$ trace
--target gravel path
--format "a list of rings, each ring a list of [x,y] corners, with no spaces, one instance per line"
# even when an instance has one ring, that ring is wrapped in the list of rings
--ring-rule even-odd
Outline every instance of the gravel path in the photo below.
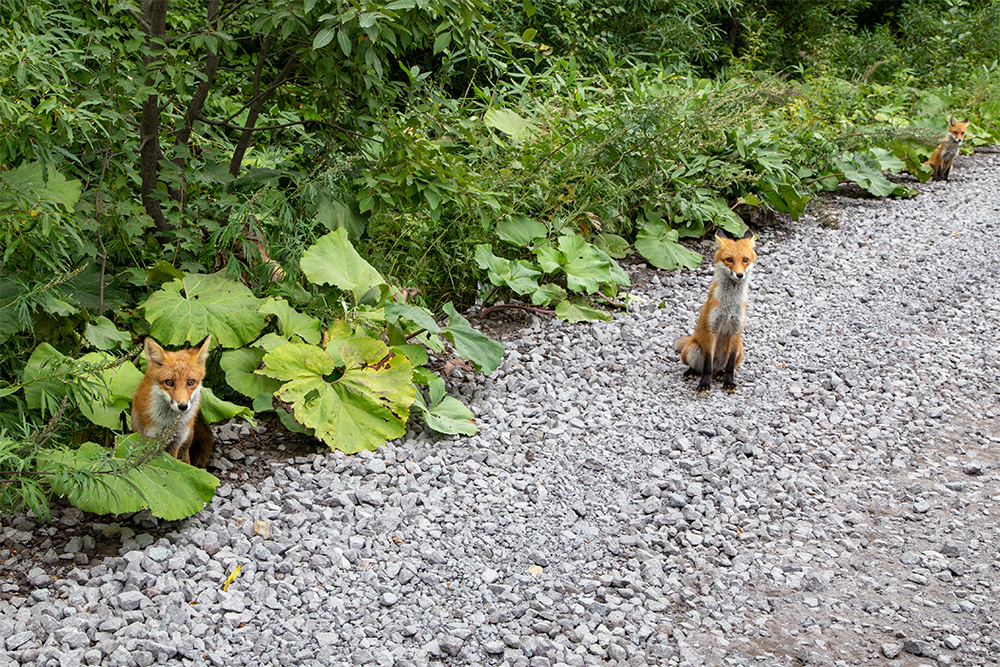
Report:
[[[460,391],[479,416],[480,435],[453,441],[417,432],[372,454],[299,457],[259,485],[223,485],[211,506],[160,539],[123,529],[121,555],[55,579],[40,567],[29,573],[31,595],[0,600],[0,665],[396,665],[502,665],[541,667],[592,665],[1000,665],[1000,447],[1000,251],[1000,156],[980,155],[960,161],[949,184],[926,184],[912,201],[837,200],[831,209],[839,229],[805,218],[788,230],[761,234],[738,393],[696,396],[671,343],[692,329],[712,268],[657,274],[630,313],[596,325],[545,323],[516,336],[498,373],[463,384]],[[33,526],[22,517],[0,529],[0,555],[13,567],[18,530]],[[51,529],[56,551],[78,552]],[[238,565],[242,569],[225,592],[220,586]]]

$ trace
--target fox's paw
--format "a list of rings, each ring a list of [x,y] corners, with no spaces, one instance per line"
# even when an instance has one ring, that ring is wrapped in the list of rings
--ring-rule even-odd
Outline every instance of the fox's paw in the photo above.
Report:
[[[737,393],[737,384],[723,384],[723,391],[729,394],[733,394]]]
[[[688,368],[683,374],[683,379],[692,379],[701,375],[695,371],[691,368]]]
[[[722,382],[724,379],[724,371],[720,370],[721,371],[717,371],[713,374],[713,378],[717,381]]]
[[[707,386],[703,386],[699,385],[696,390],[696,394],[699,395],[708,394],[711,387]]]

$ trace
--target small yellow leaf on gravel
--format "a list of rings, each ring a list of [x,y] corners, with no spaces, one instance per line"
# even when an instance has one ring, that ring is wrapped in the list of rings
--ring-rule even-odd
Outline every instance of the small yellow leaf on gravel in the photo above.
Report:
[[[527,568],[527,573],[534,577],[536,577],[543,572],[543,568],[537,565],[532,565]]]
[[[255,520],[253,523],[253,528],[254,534],[263,537],[265,540],[270,539],[271,533],[271,525],[269,520]]]
[[[225,581],[222,586],[222,590],[226,591],[228,587],[237,577],[242,569],[242,565],[237,565],[235,569],[231,575]]]

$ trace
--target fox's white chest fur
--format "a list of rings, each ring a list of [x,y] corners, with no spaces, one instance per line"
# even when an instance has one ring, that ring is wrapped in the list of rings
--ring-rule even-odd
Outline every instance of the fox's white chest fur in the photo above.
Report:
[[[745,324],[745,306],[748,296],[752,264],[748,266],[742,279],[735,279],[730,270],[723,263],[716,264],[715,280],[712,287],[712,294],[719,304],[709,315],[709,329],[719,338],[724,339],[739,334]]]

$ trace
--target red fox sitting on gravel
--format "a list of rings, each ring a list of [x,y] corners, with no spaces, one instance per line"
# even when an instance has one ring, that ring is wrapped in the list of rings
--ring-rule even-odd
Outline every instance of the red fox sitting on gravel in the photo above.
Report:
[[[147,363],[147,370],[134,395],[132,409],[132,430],[154,438],[168,429],[176,427],[167,444],[167,452],[185,463],[204,468],[210,463],[214,443],[211,430],[200,413],[201,388],[206,372],[206,365],[211,335],[194,348],[172,352],[165,351],[153,338],[145,338],[144,346]]]
[[[701,394],[709,391],[714,369],[722,376],[724,392],[735,393],[737,388],[734,378],[735,369],[741,364],[744,352],[741,334],[744,326],[751,270],[756,259],[752,232],[747,231],[742,239],[727,238],[720,229],[716,236],[715,278],[710,287],[708,297],[701,310],[694,334],[676,339],[675,348],[680,352],[681,360],[690,367],[685,373],[685,377],[701,377],[696,392]]]
[[[954,160],[958,154],[967,130],[968,120],[959,123],[952,116],[949,120],[948,132],[936,149],[925,164],[931,166],[933,170],[932,179],[949,181],[949,176]]]

